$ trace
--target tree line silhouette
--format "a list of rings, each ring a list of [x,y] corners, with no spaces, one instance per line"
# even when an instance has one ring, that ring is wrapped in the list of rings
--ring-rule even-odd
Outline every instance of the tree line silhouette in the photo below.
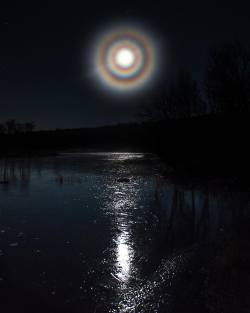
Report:
[[[162,85],[150,99],[147,99],[143,105],[142,116],[147,119],[157,120],[161,120],[181,118],[188,118],[199,115],[204,115],[212,113],[216,114],[249,113],[250,109],[250,49],[238,42],[234,42],[215,48],[210,51],[208,62],[205,72],[204,78],[200,89],[190,73],[182,70],[175,78]]]
[[[176,76],[165,83],[148,99],[144,101],[141,115],[146,119],[157,120],[163,120],[183,118],[188,118],[199,115],[215,114],[250,113],[250,49],[238,42],[233,43],[229,43],[211,50],[203,81],[199,90],[197,83],[189,72],[182,70]]]
[[[13,134],[22,133],[30,133],[35,130],[35,123],[33,122],[28,122],[22,123],[18,122],[14,119],[11,119],[2,124],[0,124],[0,134],[15,135]]]

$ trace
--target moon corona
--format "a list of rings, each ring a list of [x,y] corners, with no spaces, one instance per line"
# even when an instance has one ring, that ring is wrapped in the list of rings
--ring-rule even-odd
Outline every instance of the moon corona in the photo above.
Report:
[[[95,48],[95,58],[94,60],[98,78],[103,85],[117,91],[125,91],[127,92],[137,90],[144,86],[151,79],[156,67],[155,62],[156,54],[153,42],[143,31],[139,31],[137,28],[125,27],[121,27],[110,31],[103,35],[99,40]]]

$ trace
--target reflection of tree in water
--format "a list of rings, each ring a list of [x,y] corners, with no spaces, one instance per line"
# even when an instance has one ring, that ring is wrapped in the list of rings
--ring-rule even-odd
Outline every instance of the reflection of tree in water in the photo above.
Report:
[[[156,228],[155,226],[158,240],[169,250],[177,249],[191,244],[210,241],[214,239],[224,231],[232,231],[245,219],[250,202],[250,194],[242,192],[232,192],[220,190],[216,191],[194,186],[184,186],[176,184],[157,177],[156,183],[155,196],[155,202],[153,214],[155,215],[158,221]]]
[[[21,187],[25,188],[29,185],[30,181],[31,173],[31,164],[29,160],[27,159],[2,159],[0,163],[0,182],[6,186],[7,189],[9,184],[15,184],[20,183]]]
[[[70,174],[69,175],[68,168],[65,169],[62,162],[58,162],[58,159],[54,158],[49,159],[43,158],[31,159],[27,158],[21,159],[1,159],[0,166],[0,184],[4,185],[7,190],[11,186],[15,186],[18,184],[23,188],[27,188],[30,183],[31,176],[36,174],[40,179],[47,170],[53,170],[55,182],[61,184],[65,183],[72,184],[80,184],[82,181],[80,177],[78,172]]]

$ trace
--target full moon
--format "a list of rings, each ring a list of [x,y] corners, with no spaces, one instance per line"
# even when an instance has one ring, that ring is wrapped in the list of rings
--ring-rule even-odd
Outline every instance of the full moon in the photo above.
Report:
[[[121,49],[116,53],[115,60],[117,65],[123,68],[128,68],[132,66],[134,64],[135,60],[135,56],[133,52],[129,49]]]

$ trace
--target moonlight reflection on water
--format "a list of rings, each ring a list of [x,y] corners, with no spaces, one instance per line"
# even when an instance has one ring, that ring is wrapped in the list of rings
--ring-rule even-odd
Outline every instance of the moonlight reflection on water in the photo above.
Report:
[[[140,188],[138,182],[134,178],[128,183],[122,183],[114,180],[110,187],[110,197],[111,201],[107,203],[107,207],[112,213],[112,218],[113,240],[115,244],[114,249],[114,273],[111,274],[117,281],[117,303],[116,305],[121,312],[131,312],[135,306],[135,302],[130,293],[131,284],[131,278],[135,279],[137,277],[136,268],[134,261],[136,251],[133,249],[136,245],[134,242],[133,227],[135,226],[135,222],[133,219],[133,214],[137,208],[138,194]],[[129,160],[132,156],[127,155]]]
[[[132,254],[131,248],[129,247],[128,242],[129,238],[128,233],[124,232],[120,235],[119,235],[116,241],[117,247],[117,275],[120,280],[124,282],[126,282],[129,278],[131,264]]]
[[[131,226],[133,222],[131,218],[134,210],[136,210],[136,202],[138,191],[138,183],[131,181],[128,183],[117,182],[119,181],[115,179],[109,187],[110,192],[109,201],[105,204],[105,209],[112,217],[113,241],[115,244],[114,253],[115,251],[115,272],[111,274],[118,279],[122,284],[122,285],[127,283],[133,271],[133,260],[134,256],[133,237]],[[128,160],[131,156],[127,155]]]

